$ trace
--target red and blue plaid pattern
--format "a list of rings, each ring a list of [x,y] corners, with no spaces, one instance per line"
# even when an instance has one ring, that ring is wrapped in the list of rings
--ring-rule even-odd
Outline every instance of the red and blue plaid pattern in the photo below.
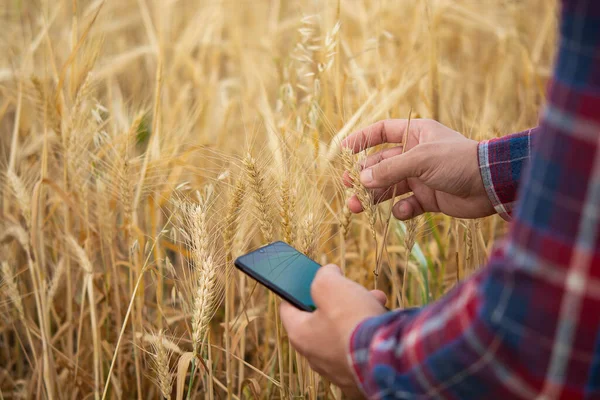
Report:
[[[480,147],[480,160],[483,178],[492,188],[490,196],[498,211],[508,216],[511,212],[517,185],[521,181],[509,236],[494,252],[487,266],[455,288],[438,302],[418,310],[400,310],[364,321],[354,330],[350,346],[350,359],[363,391],[372,399],[404,398],[491,399],[559,399],[600,398],[600,0],[563,0],[560,46],[553,79],[549,86],[548,100],[537,135],[522,134],[503,140],[489,142]],[[522,164],[529,145],[524,145],[527,136],[534,138],[527,167]]]
[[[481,174],[487,193],[497,213],[506,220],[511,220],[513,208],[516,203],[517,193],[521,177],[531,155],[531,144],[541,129],[537,127],[532,129],[504,137],[492,139],[480,142],[478,148],[478,155]]]

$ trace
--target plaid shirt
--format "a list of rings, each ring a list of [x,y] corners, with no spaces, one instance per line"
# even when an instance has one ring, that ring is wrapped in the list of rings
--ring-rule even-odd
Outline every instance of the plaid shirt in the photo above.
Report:
[[[481,143],[479,154],[482,175],[490,197],[499,213],[506,217],[514,210],[509,236],[493,253],[487,266],[456,287],[440,300],[423,308],[390,312],[364,321],[355,329],[350,342],[350,361],[363,390],[372,399],[388,398],[509,399],[600,398],[600,0],[563,0],[560,46],[554,76],[549,85],[548,102],[536,133],[527,132]],[[518,182],[522,180],[518,201],[514,203]]]

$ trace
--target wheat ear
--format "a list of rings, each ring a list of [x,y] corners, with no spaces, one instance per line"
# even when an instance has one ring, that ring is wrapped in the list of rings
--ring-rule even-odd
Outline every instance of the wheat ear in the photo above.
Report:
[[[66,262],[62,258],[55,269],[54,274],[48,286],[48,294],[47,294],[49,302],[53,300],[57,293],[63,282],[63,277],[65,274],[66,266]]]
[[[405,254],[405,267],[403,273],[402,296],[402,302],[404,307],[408,306],[406,297],[407,281],[407,271],[409,268],[410,256],[416,240],[417,232],[418,228],[420,224],[420,217],[415,217],[406,222],[406,230],[404,238]]]
[[[121,154],[118,155],[116,179],[117,177],[118,199],[121,204],[123,216],[123,222],[128,237],[132,226],[134,209],[132,205],[133,201],[135,183],[133,182],[130,155],[130,141],[135,135],[144,117],[144,113],[139,113],[132,122],[125,138],[125,143],[121,150]]]
[[[347,238],[349,231],[352,215],[352,214],[347,204],[347,198],[349,197],[350,191],[348,188],[345,192],[346,196],[343,198],[344,204],[342,210],[341,220],[340,223],[340,227],[344,241]]]
[[[210,248],[210,235],[208,225],[208,199],[201,199],[201,203],[197,205],[188,205],[188,221],[191,225],[190,230],[193,263],[197,276],[193,305],[192,326],[192,331],[193,349],[195,354],[199,355],[204,335],[212,316],[216,301],[217,287],[217,264],[213,253]]]
[[[171,360],[174,350],[166,345],[164,336],[164,332],[161,330],[156,334],[152,333],[152,340],[150,341],[151,349],[150,368],[154,371],[155,377],[153,380],[157,386],[163,398],[169,400],[171,397],[173,383],[174,373],[171,367]]]
[[[31,334],[30,329],[26,323],[24,308],[17,284],[16,278],[7,262],[3,261],[0,267],[2,278],[6,287],[3,289],[16,310],[17,311],[17,315],[25,327],[26,336],[36,364],[38,361],[38,357]]]
[[[352,149],[344,148],[341,154],[342,160],[345,168],[348,172],[352,183],[353,192],[357,197],[361,204],[364,212],[367,217],[373,239],[377,241],[376,229],[377,215],[376,207],[371,193],[360,183],[360,173],[359,164],[355,162],[352,151]]]
[[[295,234],[292,223],[294,221],[295,213],[295,205],[296,207],[295,197],[292,192],[290,180],[287,172],[281,182],[280,193],[280,215],[284,241],[292,246],[295,241]]]
[[[27,190],[25,185],[19,176],[16,175],[13,171],[9,169],[6,174],[8,183],[16,199],[20,209],[22,215],[25,220],[27,227],[31,227],[31,197]]]
[[[260,229],[266,242],[269,243],[273,240],[273,230],[268,199],[267,194],[265,177],[258,167],[255,159],[248,153],[243,161],[246,171],[247,177],[257,211],[259,215],[259,221]]]
[[[301,251],[309,257],[314,259],[316,256],[316,245],[318,238],[317,226],[315,217],[312,213],[308,213],[302,222],[301,227]]]
[[[25,322],[24,310],[21,297],[18,289],[16,280],[14,276],[8,263],[4,261],[1,264],[2,278],[4,282],[5,288],[3,289],[10,300],[14,307],[17,312],[18,318]]]

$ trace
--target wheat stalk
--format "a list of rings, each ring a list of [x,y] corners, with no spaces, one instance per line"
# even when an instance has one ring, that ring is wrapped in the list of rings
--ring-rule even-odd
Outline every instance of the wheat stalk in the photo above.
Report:
[[[407,272],[409,268],[410,257],[415,243],[418,229],[420,225],[421,217],[420,216],[413,218],[406,222],[406,231],[404,236],[405,258],[405,265],[403,273],[402,296],[402,302],[405,307],[409,306],[408,305],[406,297],[407,281]]]
[[[223,237],[224,249],[227,259],[228,268],[232,260],[233,244],[234,236],[238,227],[238,220],[246,189],[242,179],[238,179],[235,184],[234,188],[229,199],[227,209],[224,220]]]
[[[224,224],[223,235],[223,243],[226,260],[227,273],[225,287],[225,327],[226,367],[226,378],[228,397],[231,397],[232,391],[231,361],[230,334],[230,328],[231,310],[233,306],[231,278],[229,275],[229,271],[232,266],[233,258],[233,240],[238,227],[238,219],[242,204],[245,191],[245,186],[241,178],[236,181],[235,186],[229,200]]]
[[[78,243],[74,237],[68,235],[67,240],[69,246],[73,252],[79,264],[85,273],[85,288],[90,306],[90,317],[93,346],[94,372],[95,392],[96,398],[99,398],[101,385],[102,367],[102,355],[100,343],[101,339],[99,333],[96,312],[96,306],[93,282],[93,269],[92,264],[86,252]]]

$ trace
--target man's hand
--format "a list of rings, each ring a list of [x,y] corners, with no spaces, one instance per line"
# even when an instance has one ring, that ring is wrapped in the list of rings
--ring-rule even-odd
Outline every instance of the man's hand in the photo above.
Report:
[[[393,209],[393,214],[397,219],[406,220],[427,212],[441,212],[451,216],[462,218],[478,218],[494,214],[495,210],[486,193],[479,169],[478,156],[478,142],[471,140],[433,120],[411,119],[409,132],[406,136],[407,120],[383,120],[351,135],[342,142],[342,146],[349,148],[356,152],[385,143],[399,143],[399,146],[381,151],[369,156],[362,167],[360,178],[364,186],[373,190],[375,202],[387,201],[392,195],[395,186],[397,196],[412,192],[413,195],[396,203]],[[348,205],[351,211],[357,213],[363,210],[358,198],[354,196],[349,199]],[[344,180],[346,185],[352,184],[346,174]],[[404,152],[402,142],[405,136],[407,143]]]
[[[348,359],[350,336],[357,324],[366,318],[378,315],[386,312],[384,305],[386,300],[385,293],[378,291],[369,291],[358,284],[342,276],[340,269],[334,265],[327,265],[320,268],[311,286],[311,295],[317,308],[313,313],[301,311],[286,302],[282,302],[280,308],[281,319],[293,347],[308,360],[311,368],[341,388],[348,396],[355,397],[361,396],[353,375]]]

